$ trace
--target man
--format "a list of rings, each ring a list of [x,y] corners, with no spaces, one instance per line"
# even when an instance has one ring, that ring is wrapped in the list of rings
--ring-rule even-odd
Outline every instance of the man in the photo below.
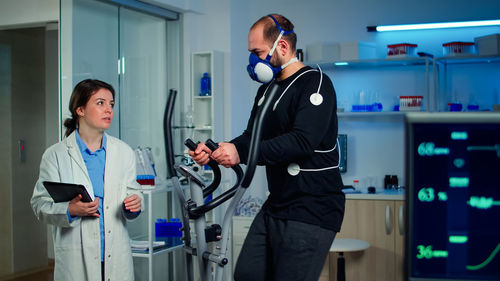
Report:
[[[296,59],[296,35],[293,30],[293,24],[283,16],[274,14],[262,17],[251,27],[248,37],[248,49],[251,53],[248,71],[252,79],[264,83],[258,91],[247,128],[242,134],[228,143],[219,143],[219,148],[212,152],[202,142],[190,155],[198,164],[206,164],[211,157],[226,168],[247,161],[250,138],[254,117],[271,84],[276,83],[280,88],[264,120],[258,163],[266,166],[267,181],[270,194],[262,209],[255,218],[245,241],[237,263],[234,276],[236,281],[249,280],[317,280],[319,276],[332,242],[342,223],[345,203],[345,198],[341,190],[343,185],[338,168],[339,158],[339,148],[337,144],[337,133],[336,98],[334,88],[329,78],[320,71],[304,65]]]

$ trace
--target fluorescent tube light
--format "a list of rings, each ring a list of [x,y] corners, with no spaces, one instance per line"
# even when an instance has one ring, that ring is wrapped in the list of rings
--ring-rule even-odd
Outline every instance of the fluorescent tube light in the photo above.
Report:
[[[350,64],[347,62],[335,62],[334,65],[339,66],[344,66]]]
[[[468,27],[491,26],[500,25],[500,20],[484,20],[480,21],[473,21],[453,22],[433,23],[415,24],[393,25],[367,26],[367,31],[375,31],[379,32],[390,31],[402,31],[411,30],[432,29],[453,28],[464,27]]]

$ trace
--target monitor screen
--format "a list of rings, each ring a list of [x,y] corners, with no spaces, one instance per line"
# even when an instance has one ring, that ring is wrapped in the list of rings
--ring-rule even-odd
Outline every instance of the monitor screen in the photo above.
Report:
[[[339,170],[342,174],[343,173],[347,172],[347,135],[345,134],[338,134],[337,144],[339,145],[339,152],[340,156],[339,163]]]
[[[500,280],[500,113],[414,113],[406,116],[407,173],[406,210],[407,233],[406,238],[406,274],[408,280]]]

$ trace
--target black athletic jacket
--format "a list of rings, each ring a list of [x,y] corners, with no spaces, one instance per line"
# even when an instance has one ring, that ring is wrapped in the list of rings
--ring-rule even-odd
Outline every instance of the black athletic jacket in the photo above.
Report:
[[[299,221],[321,226],[339,232],[343,218],[345,201],[345,197],[342,191],[343,184],[338,168],[334,168],[338,163],[338,148],[336,144],[338,126],[336,96],[331,80],[319,71],[306,66],[290,77],[282,81],[272,81],[279,85],[280,89],[273,102],[264,120],[258,163],[266,166],[267,179],[270,195],[263,207],[265,212],[274,217]],[[260,100],[271,84],[265,84],[259,88],[247,127],[243,134],[231,141],[236,146],[242,163],[246,163],[248,155],[248,150],[254,119]]]

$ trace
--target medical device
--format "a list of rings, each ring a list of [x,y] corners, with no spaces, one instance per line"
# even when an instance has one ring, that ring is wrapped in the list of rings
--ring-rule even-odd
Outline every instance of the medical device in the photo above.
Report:
[[[500,185],[498,179],[500,168],[500,114],[485,112],[481,113],[409,113],[406,117],[407,160],[406,175],[406,233],[406,280],[415,281],[439,280],[443,281],[490,280],[500,280]]]

